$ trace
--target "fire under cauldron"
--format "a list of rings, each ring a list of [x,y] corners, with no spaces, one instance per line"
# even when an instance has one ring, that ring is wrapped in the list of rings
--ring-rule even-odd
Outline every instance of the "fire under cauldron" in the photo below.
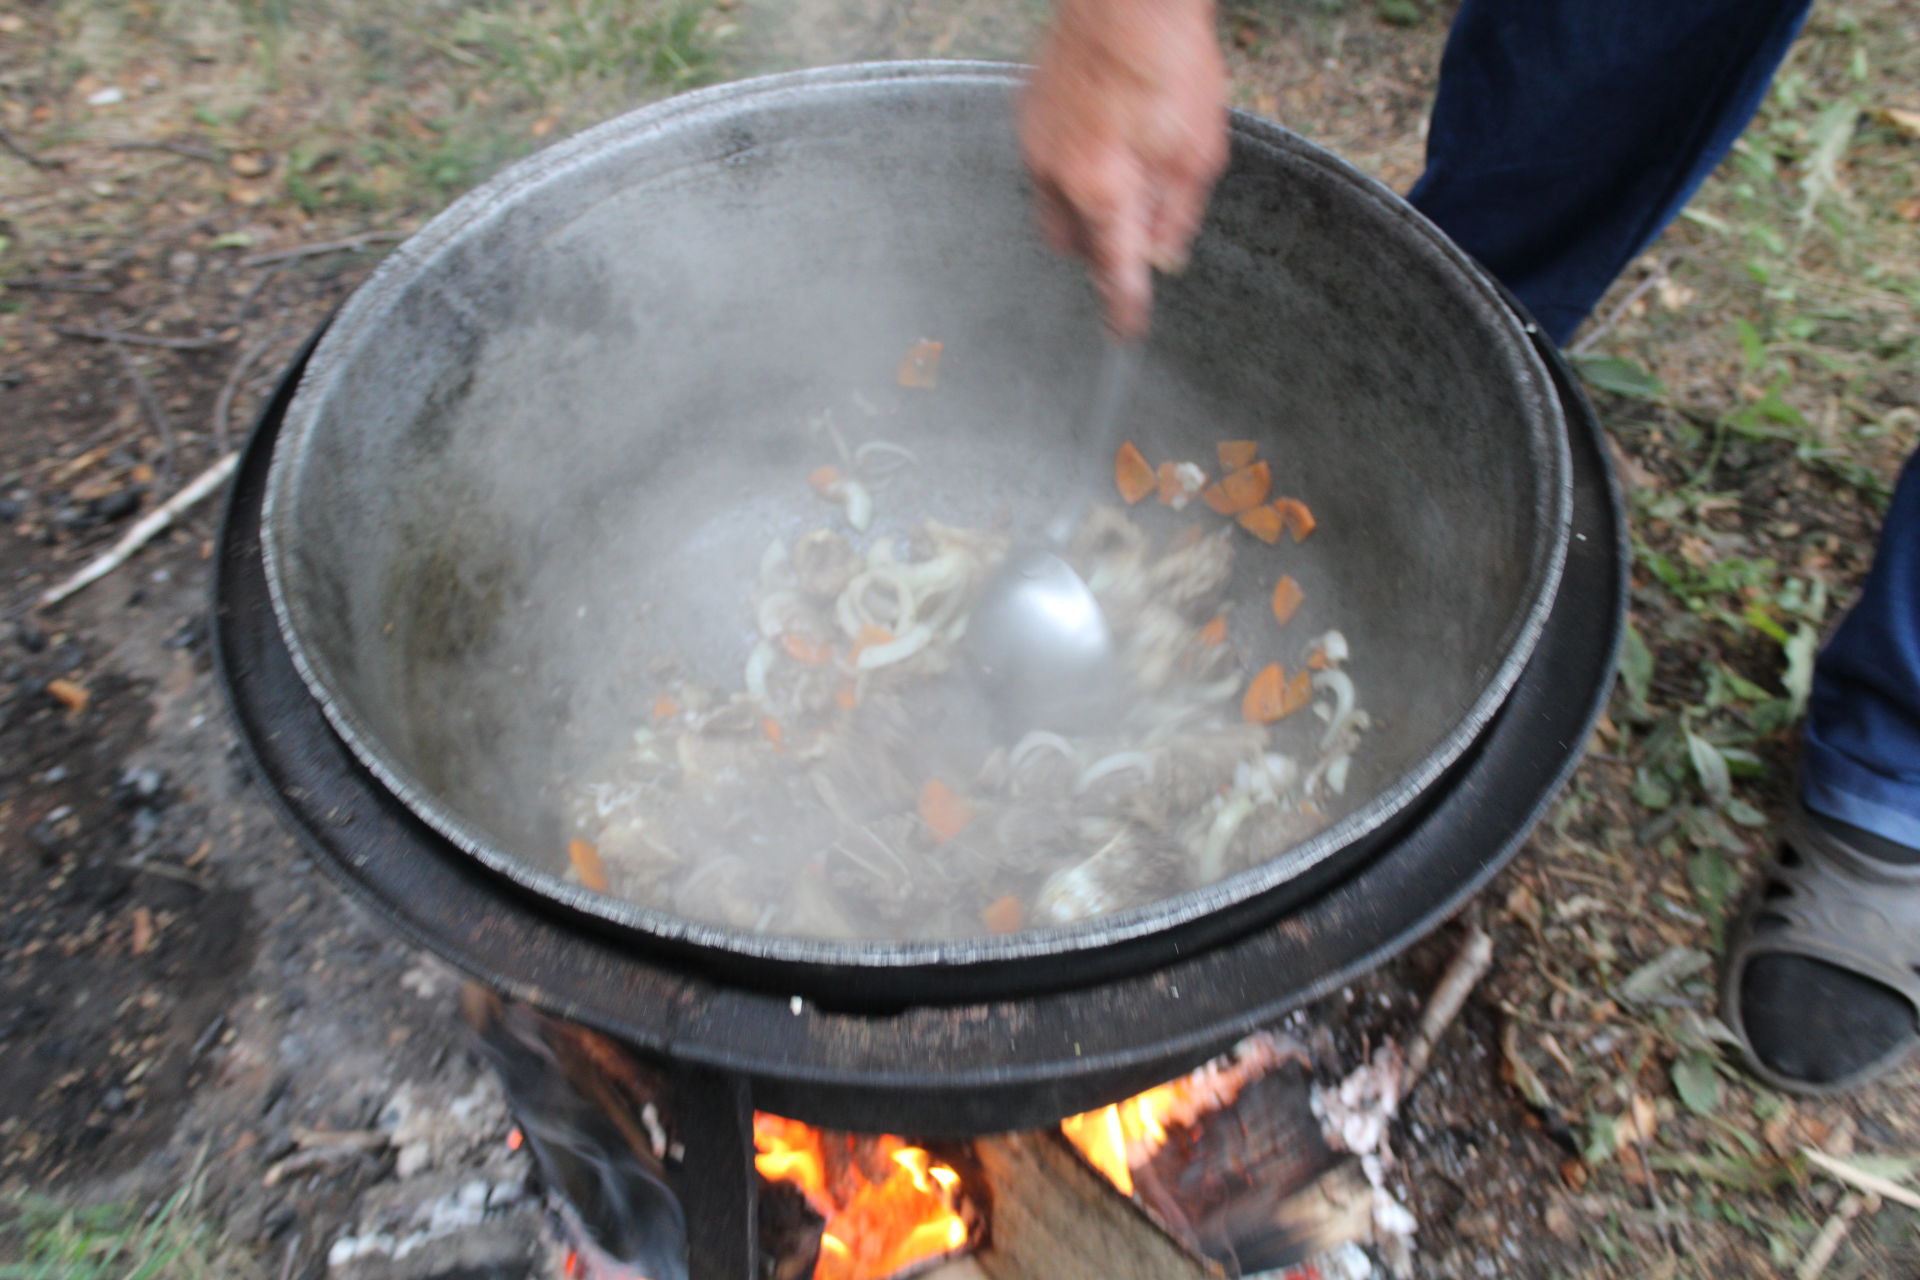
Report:
[[[550,533],[515,523],[514,494],[574,473],[583,485],[628,484],[670,512],[677,501],[647,466],[618,475],[619,447],[568,458],[575,418],[598,439],[646,416],[648,383],[708,351],[724,368],[651,395],[676,425],[632,430],[632,449],[683,457],[737,413],[805,400],[804,367],[835,369],[828,351],[884,343],[890,356],[927,328],[977,338],[983,384],[1007,389],[981,441],[1015,459],[1051,456],[1021,432],[1072,414],[1098,346],[1092,305],[1074,269],[1029,244],[1007,111],[1017,72],[978,64],[908,64],[804,73],[697,94],[588,132],[477,190],[400,251],[286,374],[240,465],[220,546],[216,585],[218,663],[258,770],[320,865],[405,934],[511,998],[611,1035],[670,1071],[681,1111],[708,1139],[689,1143],[679,1194],[724,1225],[692,1240],[693,1276],[749,1275],[754,1108],[837,1129],[964,1135],[1040,1127],[1168,1080],[1381,961],[1444,918],[1504,864],[1575,763],[1608,689],[1624,603],[1623,522],[1596,420],[1559,356],[1483,274],[1384,189],[1274,126],[1236,116],[1233,158],[1187,277],[1163,289],[1155,346],[1169,391],[1138,411],[1157,422],[1208,411],[1204,439],[1250,434],[1296,449],[1332,528],[1301,572],[1344,589],[1342,622],[1390,653],[1368,675],[1399,716],[1397,740],[1363,776],[1363,799],[1328,831],[1242,876],[1086,926],[915,947],[763,940],[594,899],[514,855],[512,822],[444,785],[451,771],[500,789],[499,723],[547,709],[489,692],[497,715],[482,733],[433,731],[419,703],[459,689],[379,656],[372,613],[434,592],[396,566],[471,555],[504,566]],[[638,252],[625,275],[582,251],[578,231],[618,210],[636,238],[783,223],[766,245],[735,244],[733,283],[795,253],[793,224],[828,236],[817,258],[773,284],[821,291],[813,332],[792,304],[752,311],[713,298],[669,249]],[[560,428],[540,449],[459,451],[474,403]],[[668,352],[612,395],[518,399],[606,371],[605,343]],[[907,254],[929,286],[865,308],[847,302],[861,263]],[[1059,500],[1045,470],[999,487],[1032,514]],[[418,509],[368,501],[357,486],[377,479]],[[966,190],[998,191],[964,217],[952,205]],[[539,264],[539,279],[515,280],[514,253]],[[474,473],[491,462],[515,468],[510,483]],[[882,208],[883,231],[864,235],[857,219]],[[433,352],[405,350],[408,336],[431,335]],[[742,522],[763,519],[742,486]],[[970,251],[973,235],[1014,249]]]

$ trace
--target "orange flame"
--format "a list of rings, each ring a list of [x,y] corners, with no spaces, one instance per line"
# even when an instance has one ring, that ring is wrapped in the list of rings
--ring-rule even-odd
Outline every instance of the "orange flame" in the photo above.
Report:
[[[1234,1051],[1179,1078],[1107,1107],[1067,1118],[1060,1123],[1063,1135],[1123,1194],[1133,1194],[1133,1170],[1144,1165],[1165,1142],[1170,1127],[1189,1126],[1209,1112],[1230,1105],[1248,1083],[1266,1073],[1292,1052],[1267,1035],[1254,1035],[1241,1042]]]
[[[828,1134],[796,1121],[757,1112],[754,1118],[757,1169],[766,1179],[794,1183],[826,1221],[813,1280],[879,1280],[916,1264],[954,1252],[966,1244],[971,1231],[956,1207],[960,1177],[951,1167],[933,1160],[927,1151],[890,1135],[864,1140],[871,1158],[888,1162],[884,1176],[874,1181],[851,1157],[834,1166],[828,1159],[829,1143],[845,1142],[850,1155],[854,1138]]]

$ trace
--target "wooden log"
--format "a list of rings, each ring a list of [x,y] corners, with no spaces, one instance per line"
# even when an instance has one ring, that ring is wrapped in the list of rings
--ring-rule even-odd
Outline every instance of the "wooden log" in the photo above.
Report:
[[[1084,1162],[1055,1132],[1036,1132],[977,1139],[973,1149],[991,1195],[989,1244],[974,1259],[991,1280],[1206,1280],[1224,1275],[1218,1266],[1187,1251],[1137,1205]]]

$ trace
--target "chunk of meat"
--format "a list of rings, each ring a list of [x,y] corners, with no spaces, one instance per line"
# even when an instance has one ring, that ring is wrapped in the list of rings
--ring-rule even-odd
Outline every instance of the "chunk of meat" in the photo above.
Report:
[[[864,565],[860,557],[846,538],[837,532],[829,529],[817,529],[796,540],[791,553],[792,568],[800,592],[816,600],[830,600],[837,597]]]
[[[1124,824],[1090,857],[1050,876],[1036,896],[1034,919],[1058,925],[1086,919],[1175,893],[1185,886],[1190,858],[1177,844],[1165,836],[1135,824]]]

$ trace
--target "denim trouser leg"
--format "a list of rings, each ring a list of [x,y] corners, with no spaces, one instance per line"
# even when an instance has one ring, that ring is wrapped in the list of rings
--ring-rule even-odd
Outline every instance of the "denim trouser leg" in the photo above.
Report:
[[[1429,140],[1428,170],[1410,195],[1413,202],[1513,290],[1556,341],[1565,342],[1627,262],[1660,232],[1731,146],[1754,112],[1809,9],[1811,0],[1465,0],[1447,43]],[[1920,849],[1920,456],[1902,474],[1863,595],[1816,663],[1803,755],[1803,797],[1810,809]]]
[[[1408,198],[1516,293],[1553,340],[1564,343],[1620,272],[1673,218],[1746,127],[1805,17],[1812,0],[1465,0],[1447,40],[1428,142],[1428,168]]]
[[[1912,848],[1920,848],[1920,454],[1904,467],[1878,543],[1874,563],[1860,598],[1816,662],[1802,757],[1802,797],[1809,808]]]

